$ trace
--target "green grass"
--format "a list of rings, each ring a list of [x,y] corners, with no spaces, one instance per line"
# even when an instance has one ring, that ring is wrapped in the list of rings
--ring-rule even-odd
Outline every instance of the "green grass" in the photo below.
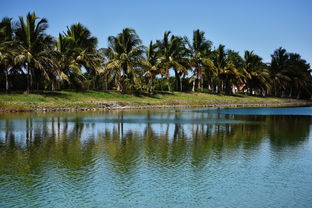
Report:
[[[95,108],[100,106],[102,103],[117,102],[124,105],[130,106],[153,105],[198,105],[221,104],[265,104],[302,103],[306,101],[285,98],[259,97],[243,95],[230,96],[218,95],[203,93],[183,93],[179,92],[169,93],[160,93],[153,95],[142,95],[138,96],[134,95],[122,94],[115,92],[109,92],[87,91],[83,92],[67,91],[59,91],[55,92],[47,91],[41,91],[39,92],[34,92],[30,94],[13,93],[9,94],[0,94],[0,109],[5,110],[28,110],[40,107],[48,107],[52,108],[61,107],[91,107]]]

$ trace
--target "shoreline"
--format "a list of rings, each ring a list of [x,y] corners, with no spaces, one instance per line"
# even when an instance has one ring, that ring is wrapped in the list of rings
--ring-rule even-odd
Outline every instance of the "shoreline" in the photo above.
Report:
[[[0,112],[8,113],[23,112],[59,112],[108,111],[129,110],[152,109],[179,109],[202,108],[243,108],[266,107],[279,107],[302,106],[312,106],[312,100],[305,100],[289,98],[263,97],[244,95],[229,96],[195,92],[196,93],[180,92],[164,93],[162,92],[151,95],[142,95],[122,94],[115,92],[86,91],[82,92],[64,91],[50,92],[52,91],[39,91],[31,94],[22,94],[18,93],[6,94],[0,94]]]
[[[149,110],[164,109],[181,109],[204,108],[254,108],[261,107],[259,108],[274,107],[297,107],[312,106],[312,101],[298,101],[300,102],[270,103],[238,103],[234,104],[232,103],[206,104],[200,105],[196,104],[192,105],[191,104],[171,105],[148,105],[136,106],[126,105],[122,103],[118,102],[101,102],[98,107],[33,107],[29,109],[17,109],[19,108],[13,109],[9,108],[9,109],[0,109],[0,113],[8,113],[31,112],[74,112],[97,111],[108,111],[131,110],[146,110],[151,109]]]

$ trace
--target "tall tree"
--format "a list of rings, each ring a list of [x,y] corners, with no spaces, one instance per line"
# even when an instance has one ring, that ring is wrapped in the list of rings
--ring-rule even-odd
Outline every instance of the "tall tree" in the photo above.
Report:
[[[25,21],[22,16],[20,16],[15,35],[16,36],[16,40],[19,46],[19,52],[18,61],[22,63],[27,72],[27,91],[28,93],[33,85],[33,78],[35,74],[37,83],[37,87],[39,87],[39,82],[42,78],[48,81],[50,80],[50,74],[54,75],[57,68],[54,64],[52,48],[53,48],[53,38],[45,33],[46,29],[48,28],[48,24],[46,19],[37,17],[35,13],[27,13]]]
[[[211,60],[209,56],[211,52],[211,48],[212,42],[208,40],[206,40],[204,31],[196,30],[194,32],[193,30],[193,35],[192,44],[186,37],[186,41],[190,50],[190,64],[193,69],[193,77],[192,75],[193,85],[192,89],[193,93],[195,90],[196,80],[197,82],[197,88],[203,90],[204,86],[204,81],[203,83],[205,72],[206,70],[206,74],[212,74],[214,70],[213,62]]]
[[[153,44],[153,42],[151,41],[146,51],[145,73],[145,77],[146,77],[148,81],[147,86],[147,91],[149,92],[153,92],[153,83],[156,76],[156,75],[160,73],[160,70],[157,63],[158,55],[156,48],[157,50],[157,44]]]
[[[244,56],[244,65],[245,79],[246,87],[250,95],[251,93],[251,96],[254,92],[256,90],[261,91],[259,92],[264,96],[267,91],[271,87],[269,77],[269,72],[267,69],[266,65],[262,62],[262,58],[257,55],[252,52],[254,51],[250,51],[246,50]]]
[[[57,41],[56,48],[59,55],[59,66],[61,67],[61,71],[59,75],[60,80],[64,80],[68,82],[68,84],[73,84],[77,88],[81,88],[85,79],[83,75],[82,68],[86,69],[87,73],[90,73],[94,75],[102,71],[102,59],[96,48],[97,46],[97,38],[92,35],[88,28],[79,23],[67,27],[67,31],[63,34],[59,34],[59,37]]]
[[[223,45],[219,45],[219,47],[214,51],[213,58],[214,65],[216,68],[217,73],[217,77],[215,78],[214,83],[217,89],[215,91],[220,92],[218,93],[225,92],[225,94],[229,95],[233,93],[233,86],[237,86],[243,82],[243,71],[242,73],[243,67],[242,69],[243,60],[238,53],[232,50],[225,50],[225,46]]]
[[[108,48],[104,49],[104,54],[108,57],[108,61],[106,64],[106,70],[113,71],[115,72],[115,78],[118,91],[124,92],[127,90],[125,85],[130,84],[130,90],[133,90],[140,85],[139,77],[142,73],[141,66],[143,66],[145,61],[144,58],[145,47],[142,44],[142,42],[135,30],[129,28],[125,28],[116,36],[110,36],[108,39]],[[129,83],[126,83],[128,79]]]
[[[302,59],[300,55],[295,53],[289,53],[289,58],[287,66],[287,70],[286,75],[290,78],[290,82],[287,86],[287,92],[289,96],[289,97],[293,97],[300,98],[302,94],[306,94],[303,96],[310,98],[312,93],[312,85],[311,70],[310,65],[305,61],[307,60]]]
[[[0,71],[4,73],[5,81],[5,87],[6,93],[9,89],[9,74],[14,65],[14,56],[16,53],[16,45],[13,38],[14,38],[14,31],[12,25],[12,19],[10,18],[3,18],[1,22],[0,23]]]
[[[220,73],[226,69],[227,63],[225,47],[224,45],[219,45],[213,52],[213,60],[212,58],[215,67],[217,76],[216,76],[213,78],[214,92],[221,93],[221,92],[223,88],[223,84],[220,79],[219,76]]]
[[[176,36],[172,35],[169,39],[170,31],[164,33],[164,36],[162,40],[158,40],[157,42],[159,50],[159,54],[158,63],[166,77],[168,82],[168,90],[171,91],[170,78],[170,69],[173,68],[175,74],[176,84],[176,89],[182,91],[182,81],[181,79],[182,75],[186,75],[188,69],[190,65],[188,60],[188,56],[189,52],[187,49],[185,44],[186,44],[185,40],[181,37]]]
[[[283,93],[287,86],[287,84],[290,80],[290,79],[287,75],[287,68],[289,56],[286,51],[286,50],[280,47],[279,49],[275,50],[271,57],[270,74],[270,78],[272,82],[272,90],[274,95],[277,96],[283,96]]]

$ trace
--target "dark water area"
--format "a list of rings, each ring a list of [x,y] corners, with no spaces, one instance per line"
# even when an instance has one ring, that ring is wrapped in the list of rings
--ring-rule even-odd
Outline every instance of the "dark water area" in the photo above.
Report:
[[[0,114],[0,207],[154,207],[312,207],[312,107],[291,108],[202,109],[186,110],[166,110],[111,112],[59,113],[34,114],[29,113],[19,114]]]

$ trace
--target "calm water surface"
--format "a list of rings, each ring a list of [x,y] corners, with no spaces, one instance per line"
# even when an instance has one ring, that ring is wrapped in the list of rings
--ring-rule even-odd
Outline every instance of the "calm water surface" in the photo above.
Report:
[[[312,107],[301,107],[299,108],[262,108],[240,109],[160,110],[133,112],[86,113],[0,114],[0,207],[155,207],[312,207]]]

